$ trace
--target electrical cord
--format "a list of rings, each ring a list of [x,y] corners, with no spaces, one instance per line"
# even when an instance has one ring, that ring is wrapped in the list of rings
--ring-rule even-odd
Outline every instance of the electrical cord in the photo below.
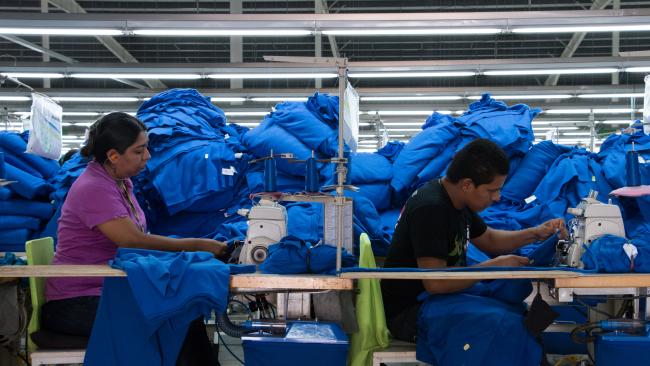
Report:
[[[232,356],[234,358],[243,365],[244,365],[244,363],[228,346],[225,342],[222,336],[218,326],[216,327],[217,331],[217,334],[220,342]]]

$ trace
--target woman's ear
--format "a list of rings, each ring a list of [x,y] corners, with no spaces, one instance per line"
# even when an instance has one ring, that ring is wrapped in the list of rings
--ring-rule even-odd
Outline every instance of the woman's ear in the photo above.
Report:
[[[109,149],[111,150],[107,151],[107,158],[111,164],[115,164],[119,158],[119,154],[116,149]]]

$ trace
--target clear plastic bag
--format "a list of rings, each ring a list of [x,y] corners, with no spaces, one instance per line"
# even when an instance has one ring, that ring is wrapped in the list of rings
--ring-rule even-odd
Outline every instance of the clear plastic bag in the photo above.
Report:
[[[52,159],[60,159],[62,148],[62,129],[61,125],[62,117],[62,107],[50,98],[44,95],[36,93],[32,93],[31,118],[29,124],[30,133],[26,152]]]

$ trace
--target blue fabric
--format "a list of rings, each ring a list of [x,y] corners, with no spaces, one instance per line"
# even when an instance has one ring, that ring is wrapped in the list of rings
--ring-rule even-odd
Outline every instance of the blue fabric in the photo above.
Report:
[[[395,160],[401,151],[406,145],[403,141],[388,141],[387,144],[377,151],[376,153],[385,157],[392,164]]]
[[[386,232],[391,236],[392,236],[402,209],[393,209],[386,211],[380,213],[380,218],[382,226],[386,228]]]
[[[259,267],[260,271],[264,273],[283,274],[297,274],[304,273],[327,274],[334,274],[336,270],[336,247],[325,244],[316,245],[312,242],[305,241],[293,236],[287,236],[277,243],[270,246],[268,257]],[[343,249],[342,252],[342,267],[350,267],[355,265],[356,261],[354,257]]]
[[[10,252],[6,252],[3,257],[0,257],[0,266],[7,265],[27,265],[26,261],[16,256],[14,253]]]
[[[632,135],[622,134],[618,135],[614,134],[609,136],[602,144],[598,156],[602,163],[604,173],[610,185],[615,189],[622,187],[626,185],[625,178],[625,152],[631,151],[633,141],[635,150],[646,161],[650,161],[650,136],[640,131]],[[650,184],[650,164],[645,163],[641,167],[641,183],[646,185]]]
[[[46,196],[54,189],[51,185],[41,178],[33,176],[5,162],[6,175],[6,179],[16,181],[16,182],[9,185],[8,188],[22,197],[28,199],[32,199]]]
[[[306,107],[323,122],[333,129],[338,129],[339,104],[339,100],[338,96],[329,96],[328,94],[316,92],[316,93],[307,99]]]
[[[0,200],[6,200],[10,199],[13,195],[13,192],[7,188],[3,187],[0,187]]]
[[[49,178],[58,171],[59,167],[58,162],[55,160],[44,158],[30,153],[26,153],[27,142],[28,138],[28,131],[18,134],[12,132],[0,131],[0,148],[6,152],[11,153],[17,158],[39,172],[42,177]]]
[[[461,132],[451,123],[442,123],[426,129],[412,137],[409,143],[401,150],[394,163],[393,170],[400,174],[394,174],[391,183],[395,195],[394,200],[394,206],[401,206],[406,200],[414,188],[415,181],[418,173],[424,169],[427,165],[436,163],[434,168],[428,168],[428,175],[439,174],[449,162],[453,152],[449,153],[450,147]]]
[[[9,229],[5,230],[0,230],[0,251],[12,251],[25,252],[25,242],[30,239],[30,230],[26,229]]]
[[[387,182],[391,180],[393,176],[392,165],[388,159],[381,155],[374,153],[352,153],[351,156],[352,165],[351,172],[351,182],[355,185],[379,182]]]
[[[323,205],[318,203],[297,202],[286,204],[288,218],[287,227],[287,232],[288,236],[292,236],[309,242],[318,242],[323,236]]]
[[[7,215],[22,215],[36,217],[42,219],[49,219],[52,215],[54,211],[54,207],[48,202],[29,201],[17,199],[0,201],[0,216]]]
[[[5,161],[10,164],[26,173],[39,178],[44,178],[37,170],[33,168],[27,163],[22,160],[16,156],[11,152],[7,151],[5,155]]]
[[[384,226],[381,221],[379,214],[371,201],[360,195],[356,195],[353,204],[353,232],[355,240],[355,253],[358,252],[358,241],[362,233],[366,233],[371,241],[373,253],[378,256],[385,256],[391,243],[392,237],[389,233],[391,228]],[[346,191],[347,196],[352,194]]]
[[[119,249],[112,266],[127,271],[127,278],[109,278],[105,280],[99,307],[87,349],[84,364],[89,365],[175,365],[190,322],[202,315],[207,315],[212,310],[224,312],[227,302],[230,270],[228,266],[213,258],[212,254],[205,252],[191,252],[174,253],[134,249]]]
[[[435,365],[540,365],[542,353],[541,347],[523,326],[523,307],[506,303],[492,298],[464,293],[458,294],[430,296],[422,305],[418,321],[418,336],[416,354],[418,360]]]
[[[552,264],[553,260],[555,254],[558,241],[558,235],[554,234],[540,244],[527,255],[526,255],[530,260],[530,264],[538,267],[541,266],[548,266]]]
[[[594,270],[605,273],[625,273],[629,272],[650,273],[650,242],[647,237],[642,239],[630,240],[612,235],[605,235],[592,242],[581,258],[587,270]],[[623,250],[623,244],[630,242],[637,247],[638,254],[634,259],[633,271],[630,259]]]
[[[513,201],[519,201],[524,199],[531,195],[550,167],[559,156],[569,151],[571,148],[561,145],[557,145],[550,141],[542,141],[532,147],[514,173],[508,180],[501,191],[502,196]]]
[[[371,202],[377,211],[381,212],[390,209],[391,198],[390,181],[386,182],[382,182],[361,184],[353,184],[359,188],[359,192],[351,192],[350,196],[352,196],[355,200],[359,197],[363,197]]]
[[[28,216],[10,215],[0,215],[0,230],[15,229],[20,229],[22,228],[31,230],[35,230],[39,229],[40,225],[40,220],[37,218]]]

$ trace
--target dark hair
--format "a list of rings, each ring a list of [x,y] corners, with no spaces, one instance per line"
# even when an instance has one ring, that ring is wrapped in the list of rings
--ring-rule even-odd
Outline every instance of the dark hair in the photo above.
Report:
[[[123,112],[113,112],[104,116],[91,125],[89,129],[86,145],[81,148],[81,155],[87,158],[94,157],[94,159],[102,165],[107,159],[107,152],[112,149],[116,150],[121,154],[125,152],[127,148],[135,142],[141,132],[146,130],[146,126],[139,120],[135,117]]]
[[[59,159],[59,165],[63,165],[66,162],[71,159],[73,155],[77,153],[79,150],[74,148],[69,150]]]
[[[476,139],[465,146],[455,154],[447,171],[447,179],[453,183],[458,183],[461,179],[470,178],[475,185],[487,184],[492,182],[496,176],[504,176],[508,174],[509,168],[509,161],[507,155],[500,147],[490,140],[484,139]]]

